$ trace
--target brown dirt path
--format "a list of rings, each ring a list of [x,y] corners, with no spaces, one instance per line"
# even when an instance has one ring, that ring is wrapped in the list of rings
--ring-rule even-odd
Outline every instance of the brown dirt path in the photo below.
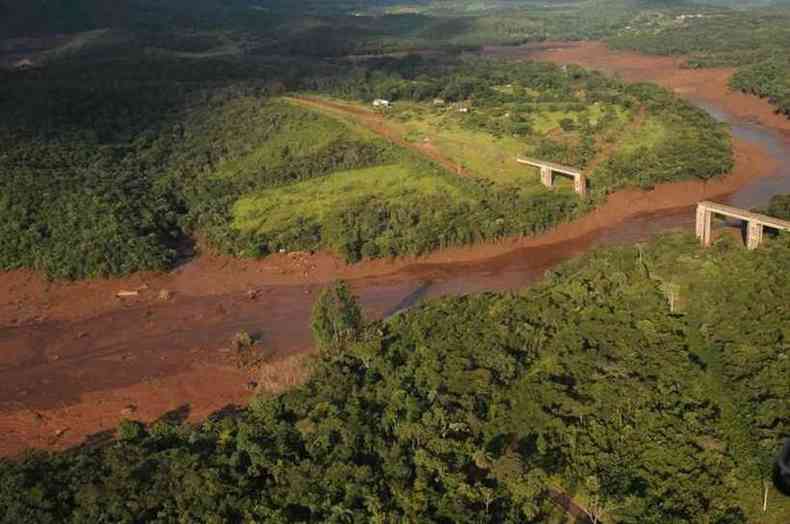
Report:
[[[237,369],[222,350],[239,329],[263,335],[263,346],[275,360],[311,349],[308,323],[310,308],[319,288],[339,277],[350,281],[370,316],[378,316],[392,308],[427,280],[461,278],[469,289],[474,289],[473,271],[495,272],[514,260],[529,260],[536,276],[560,260],[588,249],[590,236],[630,218],[648,213],[663,213],[695,204],[698,200],[725,196],[754,178],[771,174],[777,166],[764,150],[752,144],[736,141],[736,167],[732,175],[710,182],[686,182],[660,185],[650,192],[627,190],[611,195],[606,204],[587,215],[534,238],[512,238],[493,243],[443,250],[424,257],[368,261],[350,267],[328,253],[275,255],[262,260],[241,260],[205,254],[168,273],[144,273],[125,278],[70,283],[49,281],[30,271],[0,272],[0,456],[15,455],[30,445],[61,449],[81,442],[86,436],[115,427],[129,404],[137,407],[132,417],[147,421],[155,420],[163,412],[189,403],[193,420],[227,405],[241,403],[251,394],[245,386],[251,376]],[[118,290],[139,290],[139,296],[125,299],[115,298]],[[174,293],[169,301],[157,298],[162,288]],[[507,275],[498,275],[500,285],[510,285]],[[257,291],[252,299],[247,291]]]
[[[450,172],[464,176],[468,176],[467,172],[456,162],[446,157],[430,143],[421,143],[409,142],[403,138],[404,134],[396,125],[389,121],[379,112],[363,109],[355,105],[313,97],[285,97],[286,100],[301,106],[328,112],[342,117],[349,118],[393,143],[416,152],[421,155],[428,158],[441,165]]]

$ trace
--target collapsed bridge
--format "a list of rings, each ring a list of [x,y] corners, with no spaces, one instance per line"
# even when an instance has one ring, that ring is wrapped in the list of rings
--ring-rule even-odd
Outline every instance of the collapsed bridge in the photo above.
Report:
[[[556,173],[572,177],[574,181],[574,191],[582,197],[586,196],[587,190],[587,180],[585,175],[577,169],[546,161],[520,156],[516,158],[517,162],[540,169],[541,182],[547,187],[552,188],[554,184],[554,174]]]
[[[709,201],[698,202],[696,216],[696,235],[703,246],[708,247],[711,242],[711,223],[713,214],[739,219],[746,222],[746,247],[751,250],[757,248],[762,241],[764,228],[766,227],[778,230],[790,231],[790,221],[784,220],[753,212]]]

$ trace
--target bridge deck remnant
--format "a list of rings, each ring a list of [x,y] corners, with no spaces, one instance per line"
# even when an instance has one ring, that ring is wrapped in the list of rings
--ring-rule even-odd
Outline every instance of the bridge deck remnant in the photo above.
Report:
[[[541,181],[546,187],[553,188],[553,175],[555,172],[569,176],[574,179],[574,191],[581,196],[586,196],[587,187],[586,176],[580,171],[574,168],[546,161],[520,156],[516,158],[517,162],[535,167],[540,169]]]
[[[790,222],[765,215],[709,201],[702,201],[697,204],[696,225],[696,235],[704,247],[709,246],[711,241],[711,223],[712,215],[716,214],[734,218],[747,222],[747,229],[746,244],[748,249],[756,249],[762,241],[764,227],[781,230],[790,231]]]

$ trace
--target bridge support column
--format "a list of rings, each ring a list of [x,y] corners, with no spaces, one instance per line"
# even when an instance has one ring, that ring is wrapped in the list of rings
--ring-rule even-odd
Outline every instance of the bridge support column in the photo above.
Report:
[[[763,225],[756,221],[748,221],[747,226],[747,232],[746,239],[747,249],[752,250],[757,248],[761,244],[763,235]]]
[[[543,185],[550,188],[553,187],[553,179],[552,170],[548,167],[544,167],[546,166],[540,168],[541,181]]]
[[[697,205],[696,224],[696,235],[703,247],[709,247],[711,240],[711,225],[712,213],[708,208],[703,205]]]
[[[584,175],[579,175],[574,178],[574,189],[576,193],[583,197],[586,196],[587,189],[586,178]]]

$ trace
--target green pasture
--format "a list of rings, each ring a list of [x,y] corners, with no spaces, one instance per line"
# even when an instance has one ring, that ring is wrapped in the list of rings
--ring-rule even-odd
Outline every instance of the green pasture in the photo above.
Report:
[[[288,229],[298,222],[319,223],[330,213],[348,206],[352,202],[365,197],[375,197],[404,203],[416,195],[423,196],[438,195],[449,196],[456,202],[473,201],[454,181],[452,177],[433,173],[416,163],[404,162],[399,164],[393,164],[341,172],[320,178],[266,190],[243,197],[237,201],[232,210],[232,227],[238,231],[262,234],[270,234]]]
[[[629,133],[624,137],[622,142],[619,146],[619,151],[625,153],[629,153],[639,148],[645,147],[650,148],[655,147],[665,140],[668,135],[669,130],[666,124],[656,117],[647,117],[642,124],[631,133]]]

